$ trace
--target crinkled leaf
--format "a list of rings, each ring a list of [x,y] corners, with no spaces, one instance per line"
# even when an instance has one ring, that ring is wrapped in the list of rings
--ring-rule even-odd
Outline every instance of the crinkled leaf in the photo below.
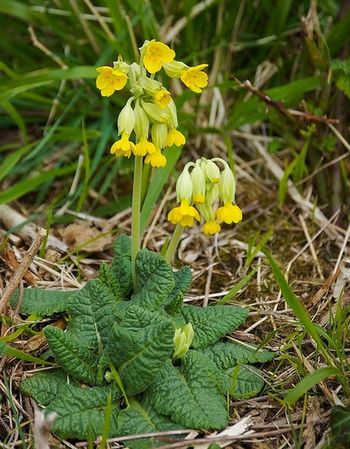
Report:
[[[208,367],[206,358],[201,354],[191,350],[184,358],[180,368],[174,367],[170,361],[167,362],[150,388],[149,392],[149,397],[156,410],[160,413],[166,415],[179,424],[188,428],[219,429],[224,428],[227,424],[228,418],[225,400],[215,379],[213,379],[211,367]]]
[[[52,401],[46,409],[46,413],[55,412],[59,415],[55,419],[52,431],[64,439],[70,438],[87,439],[93,436],[94,439],[101,434],[104,427],[105,415],[105,411],[108,395],[112,393],[112,400],[117,399],[120,395],[117,389],[109,387],[96,387],[82,388],[70,385],[66,385],[59,393],[57,397]],[[114,402],[112,409],[112,414],[110,426],[110,437],[117,435],[117,418],[119,410]]]
[[[32,314],[40,316],[49,316],[57,313],[67,311],[68,297],[73,295],[76,292],[72,291],[47,290],[36,288],[24,288],[20,303],[19,312],[25,315],[30,315]],[[16,290],[12,296],[10,302],[12,308],[16,309],[19,299],[19,290]]]
[[[128,295],[132,288],[132,280],[131,257],[131,241],[129,237],[123,234],[116,238],[114,246],[115,256],[113,259],[111,269],[112,272],[117,279],[122,291],[123,295],[126,296]]]
[[[226,335],[230,333],[243,323],[247,317],[248,313],[247,309],[235,306],[226,305],[222,306],[217,306],[202,308],[194,306],[185,306],[181,309],[181,313],[186,322],[190,322],[193,327],[195,335],[192,344],[193,349],[204,348],[214,343]]]
[[[131,304],[126,310],[123,318],[121,322],[120,321],[120,326],[131,331],[136,331],[151,325],[155,325],[159,323],[163,322],[167,320],[167,316],[156,311],[151,311],[135,305]]]
[[[162,368],[165,362],[170,356],[173,350],[173,346],[174,328],[171,322],[166,321],[134,331],[124,328],[119,325],[114,326],[110,343],[106,351],[118,372],[124,386],[126,393],[132,395],[140,393],[149,387],[158,373]]]
[[[264,385],[264,382],[261,371],[252,366],[246,365],[238,365],[231,368],[226,369],[223,373],[226,385],[226,390],[228,394],[238,400],[245,399],[256,396],[260,392]]]
[[[97,366],[98,360],[97,355],[86,349],[79,344],[76,339],[69,334],[58,328],[51,326],[47,326],[44,330],[50,349],[56,360],[64,370],[78,380],[94,385],[97,381]]]
[[[120,313],[118,307],[118,302],[105,285],[99,279],[88,282],[77,294],[69,298],[69,310],[71,318],[67,328],[70,334],[75,337],[81,346],[96,351],[98,351],[107,344],[110,334],[113,325],[118,322]]]
[[[165,300],[173,289],[175,284],[172,268],[161,255],[155,253],[147,250],[140,250],[136,258],[136,273],[138,284],[138,291],[132,298],[133,303],[150,310],[157,310],[163,305]]]
[[[115,297],[116,301],[121,301],[123,298],[123,294],[122,289],[117,279],[110,269],[110,267],[104,263],[103,263],[100,268],[99,275],[99,279],[109,290],[111,294]]]
[[[332,408],[330,422],[331,430],[332,434],[332,438],[334,442],[342,444],[344,449],[349,447],[350,443],[350,409],[337,405]]]
[[[177,430],[180,426],[172,422],[165,416],[158,414],[148,399],[142,399],[142,401],[131,400],[130,405],[127,409],[121,411],[118,416],[118,434],[123,435],[138,434],[173,430]],[[125,441],[125,444],[132,449],[151,449],[165,444],[165,441],[160,438],[150,438],[131,441]],[[170,437],[167,437],[166,442],[169,442]]]
[[[166,312],[171,315],[175,315],[179,312],[182,305],[184,295],[190,287],[192,280],[192,275],[191,271],[189,267],[183,267],[178,271],[173,273],[175,282],[175,286],[166,299],[164,305]]]
[[[275,357],[275,353],[264,350],[260,350],[252,346],[234,341],[227,342],[219,342],[203,350],[203,353],[213,360],[219,369],[227,369],[239,363],[264,363],[271,360]]]
[[[67,383],[67,373],[63,370],[59,369],[57,370],[52,370],[41,372],[23,380],[20,386],[21,391],[25,394],[32,397],[40,404],[45,406],[49,404],[58,394]]]

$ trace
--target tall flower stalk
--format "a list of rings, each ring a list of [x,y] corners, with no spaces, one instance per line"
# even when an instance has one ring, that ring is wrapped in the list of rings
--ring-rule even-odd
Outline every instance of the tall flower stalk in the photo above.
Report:
[[[144,43],[140,50],[140,57],[138,62],[126,63],[121,56],[113,63],[113,67],[105,66],[97,68],[98,75],[96,81],[96,85],[103,97],[109,97],[126,87],[130,92],[130,96],[118,117],[118,140],[114,142],[110,150],[112,155],[128,157],[135,155],[132,203],[132,243],[131,248],[132,270],[134,289],[138,289],[135,268],[135,260],[140,247],[140,215],[142,196],[142,181],[143,163],[149,164],[153,168],[160,168],[165,166],[167,162],[166,158],[162,152],[165,147],[185,145],[185,137],[178,128],[177,109],[169,91],[165,89],[161,81],[156,78],[156,74],[163,69],[169,78],[179,78],[189,88],[198,94],[208,83],[208,75],[202,70],[208,65],[204,64],[194,67],[190,67],[180,61],[175,61],[175,52],[163,43],[152,40]],[[168,249],[170,258],[172,248],[176,244],[171,244]],[[186,225],[191,221],[184,219],[181,226]],[[181,235],[180,231],[175,231],[176,235]],[[199,212],[195,211],[196,219]]]

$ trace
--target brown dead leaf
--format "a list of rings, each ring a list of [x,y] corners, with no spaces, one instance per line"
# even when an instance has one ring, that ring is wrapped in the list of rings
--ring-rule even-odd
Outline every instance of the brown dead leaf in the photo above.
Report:
[[[9,248],[7,248],[4,252],[3,257],[5,260],[8,266],[14,271],[16,271],[20,264],[17,260],[14,252]],[[35,285],[39,278],[35,275],[29,270],[26,270],[23,276],[23,277],[27,283],[31,285]]]
[[[71,250],[80,250],[91,253],[104,251],[106,247],[110,246],[113,240],[113,236],[109,233],[107,234],[97,227],[92,222],[83,221],[71,224],[59,231],[64,240]]]

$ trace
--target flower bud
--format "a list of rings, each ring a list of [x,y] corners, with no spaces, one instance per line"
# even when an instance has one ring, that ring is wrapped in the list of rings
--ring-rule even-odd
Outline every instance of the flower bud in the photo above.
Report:
[[[219,194],[221,199],[224,203],[229,202],[234,202],[235,197],[236,183],[235,178],[232,171],[229,166],[225,163],[225,167],[221,174],[220,178],[219,187]]]
[[[215,184],[219,183],[220,179],[220,171],[218,167],[213,161],[209,160],[205,161],[205,172],[206,176],[211,183]]]
[[[196,203],[200,203],[198,204],[204,203],[205,199],[206,191],[206,187],[205,176],[202,170],[200,164],[200,163],[199,159],[196,163],[196,164],[191,173],[191,176],[193,188],[193,202]]]
[[[186,200],[190,204],[193,190],[192,179],[187,167],[185,165],[185,167],[179,177],[176,184],[177,202],[181,202],[182,200]]]
[[[172,78],[179,78],[184,72],[188,67],[187,65],[182,62],[173,60],[172,62],[167,63],[163,64],[163,67],[167,75]]]
[[[160,109],[160,107],[153,103],[142,101],[141,100],[141,104],[144,110],[147,114],[151,122],[161,123],[165,123],[169,121],[169,114],[164,110]]]
[[[164,110],[168,115],[169,119],[168,122],[170,127],[173,128],[177,128],[178,126],[177,109],[175,104],[173,100],[171,98],[168,104],[164,109]]]
[[[151,134],[154,145],[159,149],[163,149],[166,144],[167,136],[168,132],[167,131],[167,126],[164,124],[156,123],[152,125]]]
[[[139,141],[143,138],[147,139],[148,138],[149,130],[149,120],[147,115],[140,104],[137,100],[134,111],[135,115],[135,133],[138,141]]]
[[[186,325],[181,328],[176,329],[174,339],[174,351],[173,358],[182,358],[188,351],[192,343],[194,336],[194,331],[191,323],[187,323]]]
[[[133,109],[131,106],[131,101],[134,99],[132,98],[130,99],[129,99],[125,106],[121,111],[118,118],[118,133],[120,134],[125,133],[129,135],[131,134],[134,128],[135,124],[135,114]]]

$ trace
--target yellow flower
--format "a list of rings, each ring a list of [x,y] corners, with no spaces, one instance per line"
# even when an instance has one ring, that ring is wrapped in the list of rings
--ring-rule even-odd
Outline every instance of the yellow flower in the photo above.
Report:
[[[111,96],[115,91],[123,89],[126,83],[128,78],[126,74],[117,69],[114,69],[108,66],[103,66],[96,69],[99,74],[96,80],[96,85],[99,90],[101,90],[101,95],[107,97]]]
[[[135,147],[134,143],[129,141],[129,135],[125,133],[122,133],[122,135],[121,139],[115,142],[112,146],[110,150],[111,154],[115,154],[117,156],[121,156],[130,157],[132,150],[133,152]]]
[[[220,224],[217,222],[213,220],[209,220],[211,221],[207,221],[202,227],[202,232],[206,235],[213,235],[219,232],[220,232],[221,228]]]
[[[208,82],[208,75],[201,70],[208,66],[208,64],[202,64],[197,66],[188,68],[181,76],[181,79],[184,84],[193,91],[197,93],[201,93],[203,88],[207,86]]]
[[[216,218],[220,221],[227,223],[225,224],[237,223],[241,221],[242,219],[242,212],[240,208],[236,205],[230,202],[226,202],[225,204],[216,211]]]
[[[169,212],[168,216],[168,220],[173,224],[179,224],[182,226],[188,226],[193,227],[195,220],[200,221],[200,217],[198,211],[192,206],[190,206],[187,200],[182,200],[180,206],[174,208]]]
[[[145,47],[145,50],[143,58],[143,62],[145,67],[149,73],[155,73],[161,69],[163,64],[171,62],[175,56],[175,52],[166,45],[162,43],[153,40],[147,43]]]
[[[140,140],[135,146],[133,150],[133,153],[137,156],[144,156],[147,154],[152,154],[156,152],[156,148],[154,144],[148,141],[147,139],[143,137]]]
[[[185,138],[185,137],[181,132],[174,128],[173,128],[169,130],[166,141],[166,146],[170,146],[174,145],[179,146],[184,145],[186,141]]]
[[[154,97],[155,103],[162,109],[164,109],[169,103],[171,99],[171,97],[170,92],[165,89],[160,89],[155,92]]]
[[[193,194],[193,202],[196,203],[200,204],[204,203],[205,199],[205,196],[203,194],[197,193],[199,194]]]
[[[145,163],[149,163],[152,167],[159,168],[165,167],[167,162],[166,157],[162,154],[161,153],[159,149],[155,149],[157,150],[153,153],[147,155],[145,159]]]

